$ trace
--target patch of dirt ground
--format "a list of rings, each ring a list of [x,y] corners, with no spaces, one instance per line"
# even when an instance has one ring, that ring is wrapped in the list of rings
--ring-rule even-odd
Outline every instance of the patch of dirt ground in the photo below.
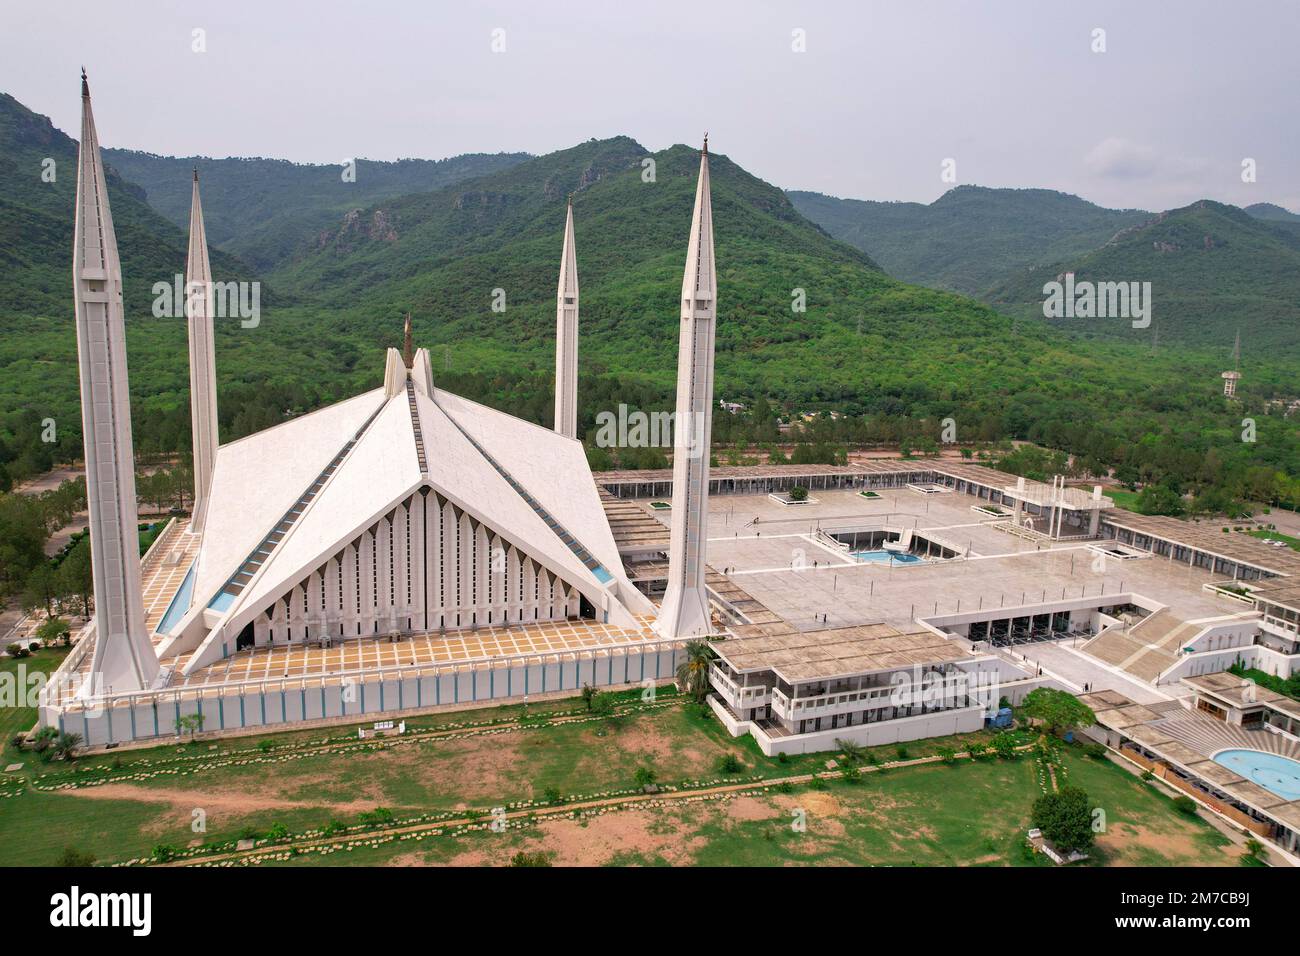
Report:
[[[695,852],[708,843],[704,837],[682,838],[676,830],[663,827],[663,813],[646,810],[625,810],[587,819],[584,823],[568,819],[542,822],[539,826],[541,838],[540,850],[556,854],[551,861],[557,866],[599,866],[620,855],[635,854],[651,858],[658,857],[673,865],[686,865],[693,862]]]
[[[1237,848],[1230,843],[1213,850],[1198,840],[1195,834],[1188,832],[1156,832],[1146,827],[1127,823],[1109,826],[1106,832],[1098,835],[1095,840],[1096,845],[1117,861],[1128,857],[1133,847],[1140,847],[1157,852],[1173,863],[1183,865],[1221,866],[1236,862]]]
[[[290,800],[264,794],[233,790],[199,789],[159,789],[123,783],[110,783],[92,787],[77,788],[66,792],[71,795],[85,799],[119,800],[166,805],[167,810],[160,815],[157,822],[148,828],[150,832],[163,832],[178,825],[190,825],[193,809],[202,808],[209,817],[238,817],[266,811],[323,807],[343,813],[357,813],[375,809],[376,803],[369,801],[354,801],[347,803],[320,801]]]

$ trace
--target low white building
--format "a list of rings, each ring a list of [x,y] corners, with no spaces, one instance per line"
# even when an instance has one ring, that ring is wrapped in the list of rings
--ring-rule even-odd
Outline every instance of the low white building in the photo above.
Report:
[[[888,625],[878,624],[805,632],[762,633],[759,629],[745,636],[710,643],[718,658],[710,666],[711,707],[735,737],[749,732],[766,755],[836,750],[843,739],[868,747],[978,730],[1006,693],[1017,701],[1042,680],[1025,680],[992,655],[971,652],[964,644],[927,630],[904,634]],[[1004,687],[1003,672],[1018,682],[1013,689]]]

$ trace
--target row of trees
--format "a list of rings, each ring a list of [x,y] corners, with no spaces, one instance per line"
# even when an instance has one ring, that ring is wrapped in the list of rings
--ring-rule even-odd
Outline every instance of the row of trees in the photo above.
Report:
[[[54,556],[46,556],[46,546],[52,534],[72,521],[87,508],[84,477],[62,482],[57,489],[36,494],[0,493],[0,607],[16,599],[25,611],[43,610],[51,617],[62,613],[87,617],[93,606],[93,583],[89,537],[86,531],[77,532]],[[189,468],[181,467],[137,475],[137,492],[143,503],[160,511],[187,506],[193,491]],[[141,542],[153,540],[146,535]]]

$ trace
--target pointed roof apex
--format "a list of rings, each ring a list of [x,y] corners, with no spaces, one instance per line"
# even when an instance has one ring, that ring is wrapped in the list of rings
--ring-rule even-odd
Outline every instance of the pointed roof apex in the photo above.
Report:
[[[708,154],[708,134],[709,133],[705,132],[703,140],[703,145],[702,152],[703,156]]]
[[[411,369],[413,365],[414,357],[412,334],[411,314],[408,312],[405,317],[404,330],[403,361],[406,368]]]
[[[86,71],[84,66],[81,67],[82,95],[84,97],[89,97],[89,91]]]
[[[567,198],[567,205],[571,208],[573,204],[573,193],[569,191]]]
[[[199,177],[197,167],[194,167],[193,172],[193,180],[196,184],[199,180]]]

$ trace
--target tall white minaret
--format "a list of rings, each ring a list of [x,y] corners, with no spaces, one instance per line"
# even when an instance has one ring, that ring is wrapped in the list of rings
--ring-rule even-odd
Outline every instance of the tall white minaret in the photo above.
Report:
[[[554,431],[569,438],[577,438],[577,413],[578,299],[578,282],[573,225],[572,196],[568,204],[557,296],[556,364]]]
[[[211,271],[200,199],[198,173],[194,170],[186,282],[186,309],[188,328],[194,483],[194,506],[189,531],[200,535],[204,528],[218,442]]]
[[[716,286],[707,143],[707,134],[703,146],[682,291],[674,448],[672,513],[667,590],[654,628],[662,637],[700,637],[712,631],[705,580],[705,549],[707,534],[707,505],[713,388],[716,308]]]
[[[78,162],[74,240],[74,292],[95,608],[96,641],[92,659],[92,678],[101,684],[87,692],[126,691],[150,687],[160,668],[145,625],[142,597],[124,323],[121,270],[86,76],[82,72],[82,128]]]

